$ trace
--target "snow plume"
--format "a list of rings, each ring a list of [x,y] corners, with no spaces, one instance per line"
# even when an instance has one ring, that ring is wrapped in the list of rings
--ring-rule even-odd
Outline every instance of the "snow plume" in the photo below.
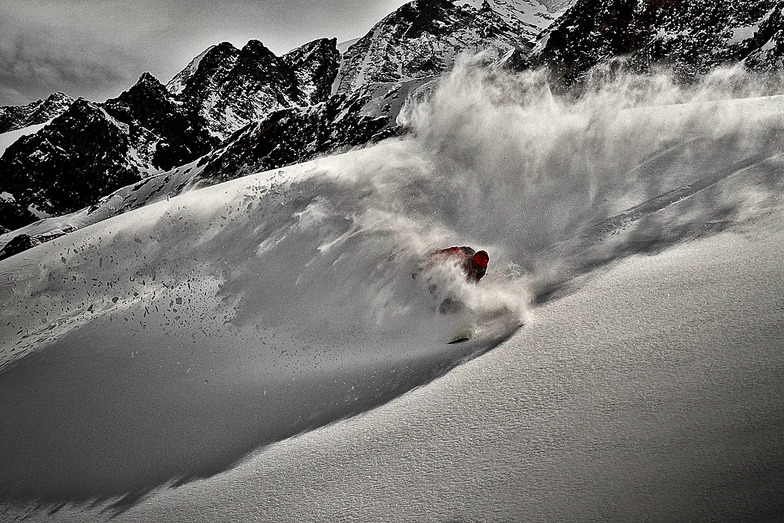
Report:
[[[524,283],[491,260],[491,274],[478,285],[470,284],[456,266],[432,264],[429,253],[457,242],[486,247],[481,241],[454,228],[444,213],[460,213],[447,198],[458,190],[450,178],[436,174],[432,157],[413,140],[397,140],[359,151],[190,192],[93,225],[0,262],[0,419],[0,502],[109,503],[109,510],[121,509],[156,488],[216,474],[257,448],[366,410],[425,383],[465,360],[493,348],[523,323],[528,297]],[[469,329],[476,330],[473,339],[455,345],[448,342]],[[445,315],[438,308],[448,298],[461,307]]]
[[[784,100],[775,94],[784,92],[784,83],[771,78],[755,78],[737,68],[716,71],[697,86],[677,86],[668,72],[643,76],[621,73],[610,64],[596,69],[586,92],[578,97],[556,96],[550,91],[545,70],[514,74],[483,65],[484,56],[464,59],[421,103],[412,103],[402,117],[434,163],[434,171],[451,181],[442,198],[450,203],[439,210],[443,221],[462,234],[493,247],[496,262],[518,267],[531,278],[533,290],[541,299],[573,277],[625,254],[648,252],[739,220],[752,207],[759,211],[770,208],[775,186],[780,183]]]
[[[780,98],[721,99],[721,82],[684,91],[662,77],[610,77],[578,100],[553,97],[542,72],[513,75],[467,61],[410,105],[403,117],[414,133],[373,147],[201,189],[100,222],[0,262],[0,490],[0,502],[73,503],[100,500],[121,508],[156,488],[216,474],[258,448],[373,407],[425,383],[465,360],[499,344],[525,321],[532,290],[540,298],[559,289],[572,277],[623,255],[651,251],[740,219],[757,216],[772,206],[770,187],[780,183]],[[456,265],[433,263],[429,253],[451,245],[467,245],[490,252],[489,274],[477,285],[468,283]],[[470,342],[447,343],[470,327],[476,331]],[[439,312],[446,299],[459,305],[452,314]]]

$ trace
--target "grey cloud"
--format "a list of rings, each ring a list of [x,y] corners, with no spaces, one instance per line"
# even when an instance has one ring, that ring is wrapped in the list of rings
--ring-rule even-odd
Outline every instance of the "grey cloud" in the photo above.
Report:
[[[20,102],[25,103],[38,98],[43,98],[56,91],[63,91],[74,96],[82,96],[94,99],[115,90],[117,95],[139,76],[141,63],[120,49],[77,37],[43,33],[29,33],[4,31],[0,49],[0,105],[20,104],[19,94],[27,95],[29,99]]]
[[[278,55],[316,38],[326,37],[346,40],[360,36],[385,15],[402,5],[407,0],[224,0],[144,0],[129,2],[29,0],[12,6],[0,5],[0,105],[18,105],[44,98],[56,90],[98,101],[115,96],[132,85],[143,72],[148,71],[165,83],[208,46],[226,40],[240,47],[250,39],[258,39]]]

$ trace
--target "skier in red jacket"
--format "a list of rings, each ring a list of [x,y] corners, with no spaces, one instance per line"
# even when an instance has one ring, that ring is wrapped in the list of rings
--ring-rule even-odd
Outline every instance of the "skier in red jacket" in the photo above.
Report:
[[[458,259],[467,276],[470,281],[478,282],[485,275],[489,259],[487,252],[483,250],[477,252],[472,248],[467,246],[455,247],[457,246],[439,250],[431,254],[431,258],[448,260],[451,259]]]

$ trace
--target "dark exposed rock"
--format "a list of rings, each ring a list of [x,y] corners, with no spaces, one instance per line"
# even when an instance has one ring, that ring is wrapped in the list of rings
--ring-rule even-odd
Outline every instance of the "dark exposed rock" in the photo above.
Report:
[[[0,260],[4,259],[29,249],[38,245],[42,242],[26,234],[19,234],[10,240],[0,251]]]
[[[9,147],[0,159],[0,191],[11,193],[16,201],[16,214],[11,216],[12,208],[6,208],[0,216],[1,223],[18,225],[21,209],[32,206],[45,213],[57,215],[75,211],[95,202],[101,196],[159,170],[164,170],[199,157],[208,151],[218,142],[209,135],[203,122],[193,120],[185,109],[173,101],[167,90],[150,73],[144,73],[135,85],[118,97],[99,104],[80,99],[38,133],[22,137]]]
[[[107,101],[103,106],[107,113],[119,121],[127,125],[131,143],[138,144],[137,149],[146,163],[155,169],[167,170],[208,152],[218,141],[209,135],[203,122],[188,114],[187,110],[175,102],[162,84],[149,73],[145,73],[133,87],[115,99]]]
[[[56,230],[46,234],[38,235],[18,234],[6,243],[0,251],[0,260],[4,259],[27,250],[40,244],[48,242],[74,231],[72,227]]]
[[[780,61],[784,48],[779,49],[781,12],[784,5],[778,0],[726,0],[691,2],[684,0],[580,0],[554,24],[531,58],[531,65],[551,68],[555,84],[567,88],[584,83],[594,66],[621,57],[624,68],[632,72],[645,73],[660,67],[671,68],[682,82],[692,82],[717,67],[745,62],[752,69],[765,72]]]
[[[408,130],[397,121],[406,99],[427,88],[435,78],[419,78],[404,82],[382,83],[366,85],[350,94],[336,94],[323,103],[315,106],[282,110],[274,113],[265,119],[250,125],[238,132],[220,148],[215,150],[199,162],[203,167],[198,176],[201,185],[216,183],[262,171],[269,170],[374,143],[384,139],[404,134]]]
[[[0,234],[4,234],[11,231],[33,222],[38,218],[24,206],[13,200],[8,200],[4,198],[0,197],[0,216],[4,220],[0,227]]]
[[[185,70],[173,78],[167,87],[172,94],[205,122],[213,135],[222,139],[251,122],[260,119],[274,111],[290,107],[317,103],[326,99],[337,70],[339,57],[335,40],[322,39],[307,44],[281,57],[277,57],[259,41],[251,40],[240,51],[226,42],[213,47],[192,61]]]
[[[340,57],[336,39],[320,39],[309,43],[283,55],[282,59],[294,73],[296,80],[297,98],[301,105],[313,105],[327,100],[331,92],[333,82],[338,72]]]
[[[36,134],[23,137],[9,147],[0,159],[0,191],[10,192],[21,206],[34,206],[45,213],[60,214],[74,211],[88,205],[112,188],[131,183],[140,178],[140,168],[128,159],[132,153],[131,135],[122,123],[111,117],[98,105],[80,98],[68,110]],[[2,215],[0,221],[8,224],[8,216]]]

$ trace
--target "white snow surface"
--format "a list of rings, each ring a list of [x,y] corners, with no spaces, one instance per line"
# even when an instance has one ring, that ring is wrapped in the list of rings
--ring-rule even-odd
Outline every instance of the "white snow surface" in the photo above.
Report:
[[[729,38],[728,43],[733,44],[738,44],[750,39],[753,37],[759,28],[757,24],[753,25],[744,26],[733,28],[731,37]]]
[[[198,71],[200,64],[204,57],[212,51],[215,46],[213,45],[206,49],[192,60],[187,67],[174,76],[167,84],[166,87],[169,92],[174,95],[178,95],[183,92],[188,82]]]
[[[355,38],[342,42],[338,42],[337,47],[338,51],[342,54],[346,52],[350,46],[356,43],[359,39],[360,38]]]
[[[684,93],[665,78],[622,79],[576,102],[553,98],[539,73],[512,76],[461,62],[452,74],[403,112],[413,135],[353,152],[194,191],[105,220],[0,262],[0,502],[0,518],[34,521],[316,521],[576,521],[773,520],[784,512],[784,322],[784,221],[781,217],[784,105],[780,96],[728,100],[717,81]],[[479,285],[465,283],[454,267],[429,267],[425,261],[430,251],[459,243],[489,250],[490,273]],[[467,305],[459,315],[442,316],[435,309],[446,295]],[[475,340],[448,345],[452,332],[476,324]]]
[[[34,134],[47,125],[50,122],[44,122],[46,123],[29,126],[21,129],[0,134],[0,157],[4,153],[6,149],[23,136]]]

